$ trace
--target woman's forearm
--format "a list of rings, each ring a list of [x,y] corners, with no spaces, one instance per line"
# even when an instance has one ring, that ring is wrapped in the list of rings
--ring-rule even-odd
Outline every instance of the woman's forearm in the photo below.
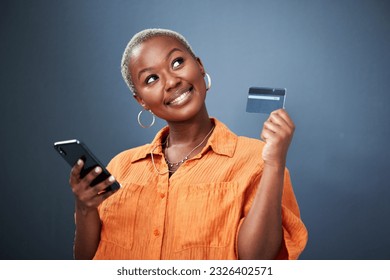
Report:
[[[254,200],[250,210],[240,229],[238,237],[238,255],[239,259],[274,259],[277,255],[281,247],[283,236],[281,213],[281,205],[283,189],[284,175],[284,165],[280,166],[264,166],[262,177]]]
[[[74,259],[92,259],[94,256],[98,247],[100,240],[101,223],[97,209],[91,209],[87,211],[86,210],[76,206],[75,221],[76,219],[76,228],[74,246]]]

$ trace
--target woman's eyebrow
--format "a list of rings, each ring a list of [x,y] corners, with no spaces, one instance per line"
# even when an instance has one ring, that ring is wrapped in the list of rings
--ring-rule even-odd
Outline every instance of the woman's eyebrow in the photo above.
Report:
[[[178,48],[174,48],[170,51],[169,51],[165,58],[165,60],[168,60],[171,55],[175,52],[178,51],[182,52],[184,51]],[[145,72],[149,71],[153,69],[153,67],[149,67],[145,68],[140,71],[139,71],[138,75],[138,79],[140,79],[140,76]]]
[[[165,59],[165,60],[169,60],[168,59],[172,54],[173,53],[176,51],[184,52],[180,49],[178,48],[173,48],[167,55]]]

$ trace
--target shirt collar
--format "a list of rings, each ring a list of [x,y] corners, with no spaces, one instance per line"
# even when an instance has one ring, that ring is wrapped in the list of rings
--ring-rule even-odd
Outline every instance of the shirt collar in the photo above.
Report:
[[[215,118],[211,118],[211,120],[215,125],[214,130],[209,139],[206,145],[203,149],[201,154],[208,150],[209,147],[216,153],[220,155],[231,157],[233,156],[237,143],[238,136],[232,132],[221,122]],[[141,147],[137,151],[134,155],[131,161],[132,163],[139,160],[147,157],[152,153],[162,155],[162,141],[169,132],[169,128],[170,127],[166,126],[159,131],[152,142]]]
[[[214,131],[210,137],[206,146],[210,146],[215,153],[226,156],[233,157],[236,148],[238,136],[228,129],[228,127],[218,120],[214,118],[210,119],[215,123],[215,127]]]

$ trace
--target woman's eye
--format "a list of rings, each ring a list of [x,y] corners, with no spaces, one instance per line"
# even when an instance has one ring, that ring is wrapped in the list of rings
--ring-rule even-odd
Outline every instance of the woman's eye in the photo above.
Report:
[[[159,78],[155,75],[150,75],[152,76],[148,76],[145,81],[147,85],[148,84],[149,84],[157,80]]]
[[[174,68],[177,68],[179,66],[184,62],[183,58],[179,58],[175,60],[174,60],[172,64],[173,69]]]

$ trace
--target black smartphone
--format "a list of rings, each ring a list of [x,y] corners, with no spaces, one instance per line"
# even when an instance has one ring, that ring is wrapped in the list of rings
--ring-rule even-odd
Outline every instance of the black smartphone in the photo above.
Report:
[[[99,165],[102,169],[102,171],[91,183],[91,187],[103,181],[112,175],[109,172],[100,162],[93,154],[84,143],[76,139],[72,139],[74,140],[70,140],[55,142],[54,145],[55,150],[66,160],[71,167],[75,165],[79,159],[83,160],[84,164],[83,168],[80,173],[81,179],[85,176],[92,170]],[[106,188],[105,191],[116,190],[120,188],[119,182],[115,181],[114,183]]]

